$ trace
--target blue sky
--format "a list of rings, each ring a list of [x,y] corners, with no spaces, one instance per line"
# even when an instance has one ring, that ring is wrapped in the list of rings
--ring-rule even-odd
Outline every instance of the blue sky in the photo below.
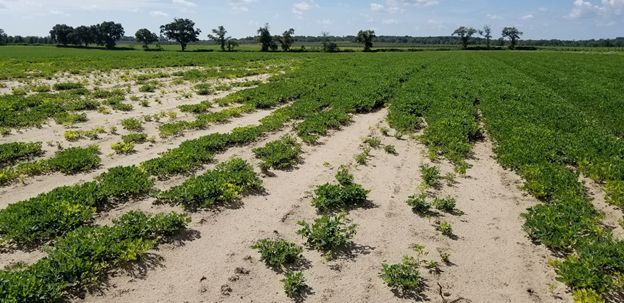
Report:
[[[0,0],[0,25],[9,35],[45,35],[54,24],[63,23],[73,26],[98,23],[105,20],[113,20],[123,24],[127,35],[132,35],[137,29],[145,27],[156,32],[161,25],[177,17],[192,18],[202,30],[202,38],[215,26],[224,25],[235,38],[253,35],[258,27],[268,22],[272,31],[277,34],[293,26],[299,35],[318,35],[324,31],[336,35],[355,34],[359,29],[370,28],[382,35],[410,35],[415,36],[448,35],[460,25],[479,27],[489,24],[497,35],[504,26],[513,25],[519,27],[525,34],[524,38],[553,38],[568,39],[611,38],[624,36],[624,0],[555,0],[549,1],[527,0],[375,0],[369,1],[335,0],[145,0]]]

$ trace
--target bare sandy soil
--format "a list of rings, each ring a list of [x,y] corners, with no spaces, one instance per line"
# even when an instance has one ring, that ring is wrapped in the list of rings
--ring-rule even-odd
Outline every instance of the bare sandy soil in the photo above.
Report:
[[[430,193],[440,196],[451,195],[457,198],[458,208],[463,214],[426,218],[417,217],[405,203],[408,196],[417,193],[420,182],[419,165],[429,162],[422,146],[415,141],[383,137],[383,144],[394,144],[399,155],[390,155],[380,149],[374,150],[367,166],[356,166],[353,160],[363,139],[385,123],[386,110],[355,117],[352,124],[322,140],[320,145],[304,147],[303,163],[295,170],[263,177],[266,195],[245,197],[239,207],[192,214],[193,240],[189,239],[181,245],[166,245],[155,251],[147,270],[130,274],[123,271],[116,272],[101,291],[88,294],[78,302],[290,302],[283,292],[280,280],[284,276],[266,267],[259,259],[258,253],[249,247],[258,239],[278,236],[303,245],[304,241],[296,233],[298,220],[311,221],[317,215],[310,203],[314,186],[332,181],[338,165],[349,164],[357,182],[370,190],[370,207],[350,211],[348,217],[359,227],[350,250],[332,260],[327,260],[317,251],[306,249],[304,253],[307,264],[303,271],[311,290],[305,302],[406,302],[420,299],[435,302],[571,302],[562,285],[554,281],[554,272],[547,264],[549,256],[547,249],[530,243],[523,231],[520,215],[526,208],[538,202],[522,194],[517,188],[520,181],[517,176],[500,168],[492,157],[491,144],[486,141],[477,144],[471,169],[452,186],[446,186]],[[422,269],[426,286],[420,298],[398,298],[386,287],[378,276],[381,263],[397,263],[405,255],[418,256],[412,248],[414,244],[424,245],[427,254],[420,259],[440,262],[442,271],[438,274]],[[454,239],[440,235],[435,229],[435,220],[449,221],[454,227]],[[257,164],[248,147],[230,151],[219,157],[226,158],[234,154]],[[167,211],[169,206],[154,206],[147,200],[123,207]],[[451,264],[441,264],[438,249],[449,252]],[[450,167],[449,163],[438,163],[447,172]],[[113,213],[100,218],[104,224]],[[282,134],[271,135],[269,140]]]

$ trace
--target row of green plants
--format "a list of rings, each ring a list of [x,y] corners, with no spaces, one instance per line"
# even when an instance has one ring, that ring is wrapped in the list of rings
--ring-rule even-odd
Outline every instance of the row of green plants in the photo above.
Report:
[[[21,267],[0,271],[0,296],[2,302],[13,303],[61,302],[67,300],[73,294],[86,288],[100,287],[105,281],[106,274],[113,269],[138,263],[144,261],[150,249],[155,248],[161,243],[184,230],[190,221],[189,217],[177,213],[150,215],[134,211],[127,213],[113,221],[112,226],[84,226],[64,234],[55,241],[54,246],[47,248],[47,256],[29,266]]]
[[[8,143],[0,144],[0,168],[8,166],[13,164],[19,161],[28,160],[41,155],[44,153],[41,142],[34,142],[30,143],[24,142],[14,142]]]
[[[22,162],[14,166],[6,167],[0,170],[0,185],[7,185],[21,178],[29,176],[35,176],[53,172],[60,172],[66,174],[76,174],[93,170],[100,166],[101,161],[99,147],[94,145],[83,148],[81,147],[76,147],[64,149],[57,152],[51,158],[30,162]]]
[[[59,187],[49,192],[41,194],[33,198],[11,204],[0,211],[0,241],[4,247],[14,246],[18,248],[31,248],[62,235],[91,222],[98,211],[104,211],[119,203],[124,203],[129,200],[141,198],[152,192],[154,183],[144,171],[134,166],[112,168],[98,177],[94,181],[72,186]]]

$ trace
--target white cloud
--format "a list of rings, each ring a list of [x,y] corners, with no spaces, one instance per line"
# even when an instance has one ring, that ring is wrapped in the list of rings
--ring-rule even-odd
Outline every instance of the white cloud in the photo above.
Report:
[[[371,11],[376,12],[384,12],[392,14],[397,13],[402,13],[409,7],[416,7],[414,6],[423,7],[434,6],[439,4],[441,2],[438,0],[386,0],[382,3],[370,3],[370,7]]]
[[[382,19],[382,24],[389,25],[399,24],[397,23],[399,22],[395,19],[384,19],[383,21]]]
[[[306,12],[314,8],[314,7],[318,7],[318,5],[312,1],[303,1],[294,4],[292,10],[293,13],[298,15],[300,16],[304,14]]]
[[[377,3],[371,3],[370,5],[371,11],[376,12],[383,11],[385,7],[384,6],[384,5]]]
[[[198,6],[193,2],[188,0],[172,0],[172,3],[176,5],[185,7],[189,8]]]
[[[523,20],[529,20],[534,19],[534,15],[532,14],[528,14],[523,16],[520,18]]]
[[[163,5],[161,0],[137,0],[133,1],[121,0],[92,0],[88,1],[80,0],[38,0],[40,1],[26,0],[12,1],[0,0],[0,8],[3,13],[16,14],[26,18],[37,17],[52,15],[71,15],[69,13],[86,11],[93,12],[101,11],[112,12],[137,12],[143,9],[156,8]],[[50,9],[52,7],[55,9]]]
[[[167,17],[170,16],[166,13],[162,11],[156,10],[155,11],[151,11],[149,14],[154,17]]]
[[[256,0],[227,0],[228,3],[233,9],[243,11],[247,11],[249,10],[249,6],[256,2]]]
[[[624,14],[624,0],[602,0],[598,3],[597,1],[589,0],[588,1],[582,0],[574,0],[573,7],[568,16],[568,17],[573,18],[577,18],[581,17],[594,15],[607,16],[619,16]]]

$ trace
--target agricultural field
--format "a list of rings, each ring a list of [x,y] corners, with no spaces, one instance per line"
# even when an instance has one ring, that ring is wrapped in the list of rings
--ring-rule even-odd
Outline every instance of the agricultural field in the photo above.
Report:
[[[624,52],[512,51],[436,51],[373,53],[154,52],[10,46],[0,48],[0,302],[588,302],[624,302],[624,277]]]

